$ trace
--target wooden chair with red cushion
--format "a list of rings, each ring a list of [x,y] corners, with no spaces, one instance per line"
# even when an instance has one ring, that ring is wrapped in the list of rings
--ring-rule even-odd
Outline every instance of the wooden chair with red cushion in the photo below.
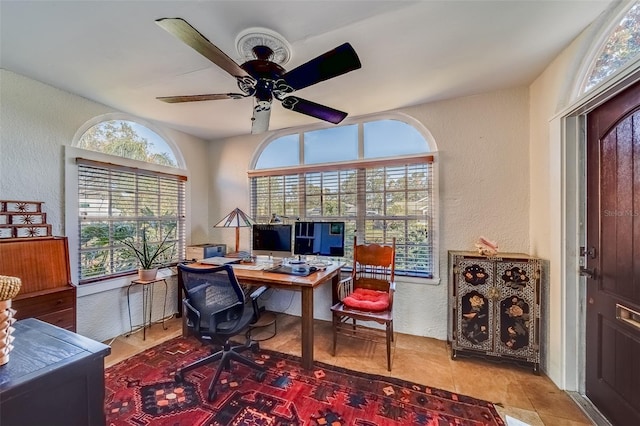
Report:
[[[393,339],[393,297],[395,289],[394,275],[395,271],[395,237],[390,245],[368,244],[358,244],[354,237],[354,257],[352,273],[349,277],[341,281],[338,286],[338,296],[341,301],[331,307],[333,320],[333,353],[335,357],[338,334],[370,340],[386,342],[388,371],[391,371],[391,343]],[[372,321],[384,325],[384,329],[371,327]]]

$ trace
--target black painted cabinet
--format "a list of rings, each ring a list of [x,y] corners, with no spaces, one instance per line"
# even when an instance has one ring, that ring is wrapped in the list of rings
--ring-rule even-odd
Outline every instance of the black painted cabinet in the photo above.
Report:
[[[540,358],[540,310],[541,290],[540,281],[541,263],[540,259],[517,253],[499,253],[494,257],[486,257],[473,252],[449,251],[450,280],[449,285],[450,322],[449,320],[452,355],[454,359],[461,352],[478,355],[496,357],[529,363],[533,366],[534,372],[538,373]]]
[[[14,348],[9,357],[9,362],[0,367],[0,425],[4,426],[105,425],[104,405],[105,390],[104,381],[104,359],[110,352],[110,347],[74,333],[33,318],[28,318],[14,323]]]

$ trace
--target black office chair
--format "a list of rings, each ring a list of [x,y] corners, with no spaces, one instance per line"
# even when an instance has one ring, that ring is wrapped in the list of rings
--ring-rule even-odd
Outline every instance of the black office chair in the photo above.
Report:
[[[177,370],[175,377],[177,382],[183,381],[185,374],[190,371],[206,364],[221,360],[208,390],[208,400],[213,401],[217,396],[215,388],[223,370],[230,370],[232,360],[250,367],[256,370],[256,378],[260,383],[266,376],[265,368],[239,353],[249,349],[255,352],[259,350],[258,342],[252,341],[248,332],[244,344],[232,346],[229,339],[239,334],[259,318],[257,299],[267,288],[262,287],[252,293],[248,300],[230,265],[207,268],[195,268],[182,264],[178,266],[179,280],[186,294],[183,304],[188,328],[192,330],[200,340],[222,345],[222,350]]]

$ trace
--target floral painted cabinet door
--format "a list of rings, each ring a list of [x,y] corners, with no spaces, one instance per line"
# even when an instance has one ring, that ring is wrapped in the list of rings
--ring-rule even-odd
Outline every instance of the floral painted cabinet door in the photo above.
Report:
[[[450,300],[450,334],[453,359],[460,351],[478,355],[499,357],[533,364],[534,373],[539,371],[540,274],[541,260],[522,254],[504,253],[494,257],[481,256],[473,252],[449,252],[451,274],[449,288]]]
[[[459,283],[457,287],[458,299],[456,316],[457,328],[460,339],[464,339],[465,347],[485,352],[494,350],[494,330],[495,314],[494,299],[490,297],[493,280],[493,263],[476,259],[460,260],[458,267]]]

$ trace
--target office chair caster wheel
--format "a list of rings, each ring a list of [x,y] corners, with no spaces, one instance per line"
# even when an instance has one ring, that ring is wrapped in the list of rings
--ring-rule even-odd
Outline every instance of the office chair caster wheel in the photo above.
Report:
[[[259,344],[255,344],[251,346],[251,351],[254,353],[258,353],[260,351],[260,347]]]
[[[176,383],[180,383],[184,381],[184,376],[182,372],[181,371],[177,371],[175,375],[174,379]]]
[[[256,373],[256,379],[258,382],[262,382],[265,380],[266,376],[266,372],[264,371],[260,371]]]
[[[215,401],[215,400],[217,397],[217,392],[213,389],[212,389],[208,391],[208,401],[211,402]]]

